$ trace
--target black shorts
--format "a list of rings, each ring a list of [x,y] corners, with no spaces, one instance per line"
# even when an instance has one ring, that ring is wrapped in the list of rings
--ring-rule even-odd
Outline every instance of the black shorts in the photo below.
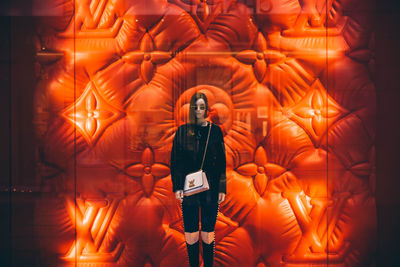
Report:
[[[182,204],[182,212],[184,227],[184,231],[190,233],[199,231],[199,209],[201,214],[201,231],[206,232],[212,232],[214,231],[218,213],[219,206],[218,201],[218,194],[214,194],[210,191],[206,191],[190,196],[184,196]]]

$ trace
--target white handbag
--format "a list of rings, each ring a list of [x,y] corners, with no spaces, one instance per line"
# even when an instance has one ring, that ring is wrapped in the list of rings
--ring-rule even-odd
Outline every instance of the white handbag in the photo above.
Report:
[[[195,194],[208,190],[209,190],[209,184],[206,175],[206,173],[202,170],[206,153],[210,134],[211,126],[211,122],[209,125],[209,129],[206,143],[200,170],[196,172],[190,173],[186,175],[184,185],[184,189],[183,191],[185,196],[189,196]]]

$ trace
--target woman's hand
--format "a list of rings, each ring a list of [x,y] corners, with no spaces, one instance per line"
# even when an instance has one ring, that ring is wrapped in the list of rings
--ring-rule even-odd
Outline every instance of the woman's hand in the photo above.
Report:
[[[181,203],[183,200],[183,195],[184,197],[183,192],[183,190],[177,190],[175,193],[176,199],[180,201]]]
[[[222,203],[225,199],[225,193],[219,193],[218,202],[218,204]]]

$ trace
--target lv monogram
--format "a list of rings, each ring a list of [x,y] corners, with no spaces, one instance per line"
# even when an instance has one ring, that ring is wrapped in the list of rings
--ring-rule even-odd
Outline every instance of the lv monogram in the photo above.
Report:
[[[298,222],[303,235],[292,254],[284,256],[284,262],[298,263],[305,262],[311,263],[324,262],[328,257],[331,262],[339,262],[343,261],[347,253],[349,245],[341,236],[336,236],[332,234],[336,226],[340,214],[345,203],[349,196],[348,192],[340,194],[333,199],[325,198],[314,198],[307,202],[304,192],[284,192],[283,196],[288,199]],[[328,243],[333,247],[333,243],[338,243],[339,247],[336,252],[328,250]]]
[[[69,251],[62,259],[66,261],[93,262],[113,262],[117,261],[124,247],[122,243],[117,244],[114,250],[107,252],[108,248],[104,247],[103,241],[111,221],[115,213],[119,203],[123,196],[119,194],[110,194],[104,199],[89,199],[75,198],[69,194],[64,196],[67,210],[73,223],[76,222],[76,238]]]
[[[193,180],[189,180],[189,187],[194,187],[195,186],[194,182],[195,182],[194,178]]]

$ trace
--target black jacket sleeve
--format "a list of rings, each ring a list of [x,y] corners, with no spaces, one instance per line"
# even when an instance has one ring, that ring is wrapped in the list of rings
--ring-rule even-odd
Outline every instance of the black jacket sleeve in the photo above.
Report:
[[[218,165],[220,175],[219,180],[219,193],[225,193],[226,195],[226,162],[225,147],[224,143],[223,134],[220,128],[218,126],[218,131],[217,152],[217,167]]]
[[[170,166],[171,178],[173,186],[173,192],[175,192],[179,190],[183,190],[184,184],[184,158],[183,154],[182,133],[182,128],[178,128],[173,141],[173,144],[171,152],[171,159]]]

